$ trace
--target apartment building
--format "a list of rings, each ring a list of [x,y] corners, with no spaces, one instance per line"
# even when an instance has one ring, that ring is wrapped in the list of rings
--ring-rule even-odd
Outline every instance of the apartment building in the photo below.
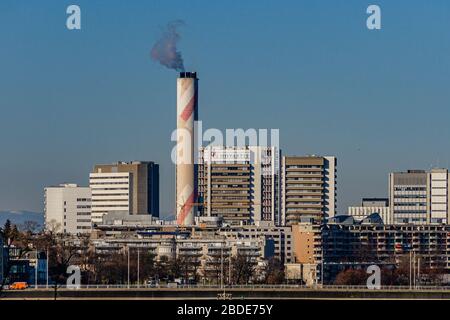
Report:
[[[283,227],[275,226],[269,223],[261,223],[257,225],[231,226],[218,229],[217,233],[230,238],[252,240],[257,240],[262,236],[273,243],[273,256],[284,263],[289,263],[293,261],[293,257],[292,250],[293,246],[292,239],[292,231],[290,227]]]
[[[322,222],[327,218],[335,216],[336,212],[336,185],[337,159],[331,156],[327,157],[313,156],[284,156],[282,159],[281,174],[281,205],[282,225],[293,225],[305,220],[313,219],[318,222]]]
[[[348,207],[348,215],[349,215],[355,218],[355,220],[360,221],[374,213],[379,214],[384,223],[391,223],[391,220],[389,204],[389,199],[385,198],[363,198],[360,206],[354,206]]]
[[[324,283],[328,283],[333,280],[336,275],[345,268],[362,267],[374,264],[381,266],[394,266],[399,264],[402,259],[409,259],[410,255],[420,257],[423,266],[433,269],[443,269],[450,272],[450,226],[441,224],[416,225],[412,224],[390,224],[359,222],[349,219],[334,219],[325,225],[301,223],[293,227],[292,235],[294,243],[293,253],[297,263],[316,266],[317,281],[322,281],[320,274],[324,276]]]
[[[90,175],[90,186],[92,190],[92,223],[97,224],[102,223],[102,216],[108,213],[113,212],[128,213],[133,215],[142,214],[148,214],[159,218],[159,165],[151,162],[132,161],[134,162],[119,162],[112,164],[96,165]]]
[[[405,172],[399,172],[391,173],[389,177],[389,197],[391,216],[391,223],[412,223],[416,224],[435,223],[447,223],[450,212],[449,203],[449,198],[450,190],[448,186],[449,174],[447,169],[442,169],[436,168],[429,171],[419,170],[409,170]]]
[[[279,163],[280,151],[274,147],[261,147],[255,146],[235,147],[211,146],[200,150],[198,172],[198,191],[199,215],[206,217],[222,217],[224,222],[232,225],[241,224],[251,224],[261,221],[269,221],[275,224],[280,224],[279,195],[280,191],[279,178]]]
[[[195,238],[201,238],[206,239],[220,236],[228,239],[257,240],[263,237],[267,240],[266,250],[273,252],[273,256],[283,262],[287,263],[293,261],[292,250],[292,234],[291,227],[284,227],[276,226],[271,222],[262,221],[254,225],[222,225],[222,219],[214,217],[197,217],[196,225],[188,228],[179,229],[181,233],[190,235]],[[166,231],[172,232],[177,229],[175,222],[171,221],[157,220],[151,217],[132,215],[123,215],[115,213],[109,213],[103,217],[103,224],[96,226],[96,230],[101,231],[130,236],[151,230],[162,233]]]
[[[323,244],[321,232],[322,228],[320,224],[316,223],[301,222],[292,225],[292,254],[293,258],[291,262],[299,268],[303,270],[305,266],[308,271],[309,275],[304,274],[302,277],[314,279],[310,282],[318,283],[322,281],[323,265],[323,253],[322,248]]]
[[[46,187],[44,190],[44,205],[45,225],[46,229],[54,229],[53,231],[72,234],[86,233],[91,231],[91,191],[89,187],[81,187],[75,184],[59,184],[61,185]]]
[[[231,257],[243,256],[251,262],[256,264],[260,261],[270,258],[274,254],[271,250],[271,241],[262,236],[256,239],[229,238],[222,235],[214,234],[207,236],[197,236],[188,232],[177,230],[170,228],[160,228],[139,232],[139,236],[122,234],[122,237],[117,234],[110,235],[105,232],[91,241],[98,252],[107,252],[127,250],[136,252],[139,250],[151,253],[157,261],[178,259],[184,262],[191,278],[195,274],[201,278],[216,278],[223,270],[225,282]]]

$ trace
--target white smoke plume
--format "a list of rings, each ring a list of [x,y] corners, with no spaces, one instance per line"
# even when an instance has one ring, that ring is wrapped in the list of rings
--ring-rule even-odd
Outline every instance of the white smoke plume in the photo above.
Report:
[[[156,61],[170,69],[173,69],[177,71],[184,71],[184,65],[182,56],[181,52],[177,50],[177,43],[181,37],[177,29],[185,23],[181,20],[177,20],[168,23],[161,37],[154,45],[151,51],[151,55],[152,59]]]

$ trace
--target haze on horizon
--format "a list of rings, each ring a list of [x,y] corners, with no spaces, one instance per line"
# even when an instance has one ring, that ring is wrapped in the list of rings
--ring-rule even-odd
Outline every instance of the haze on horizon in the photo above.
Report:
[[[284,155],[322,154],[338,156],[338,213],[345,213],[349,205],[359,203],[361,197],[387,196],[388,173],[392,171],[450,166],[449,127],[450,112],[448,82],[450,78],[450,2],[435,0],[432,6],[425,0],[407,2],[377,1],[382,10],[382,30],[370,32],[366,27],[368,1],[263,1],[242,3],[201,1],[134,2],[87,0],[76,0],[82,11],[82,31],[69,31],[65,27],[67,0],[34,3],[5,0],[0,2],[0,111],[0,211],[23,210],[43,212],[43,187],[66,182],[87,185],[89,172],[96,163],[109,163],[121,160],[151,160],[160,164],[161,214],[174,214],[174,166],[169,158],[173,145],[169,137],[175,127],[176,99],[176,73],[151,60],[149,52],[167,22],[179,19],[185,22],[181,29],[182,36],[178,45],[183,55],[186,70],[199,72],[199,116],[205,128],[270,128],[280,129],[280,143]]]

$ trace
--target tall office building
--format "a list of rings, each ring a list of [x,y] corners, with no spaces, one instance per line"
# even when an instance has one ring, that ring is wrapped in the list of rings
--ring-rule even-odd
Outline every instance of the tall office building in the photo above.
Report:
[[[390,204],[392,219],[391,223],[411,223],[415,224],[436,223],[448,223],[450,213],[449,202],[450,193],[449,184],[449,173],[447,169],[434,168],[427,172],[423,170],[409,170],[405,172],[401,172],[391,173],[389,177],[389,190]]]
[[[102,217],[109,212],[121,212],[133,215],[142,214],[150,214],[155,217],[159,217],[159,165],[152,162],[144,162],[135,161],[131,162],[118,162],[114,164],[96,165],[93,171],[90,175],[90,186],[92,190],[92,223],[98,224],[102,222]]]
[[[282,223],[289,225],[312,219],[318,222],[324,222],[326,218],[330,218],[336,215],[336,173],[337,159],[332,156],[323,157],[317,156],[284,156],[282,159],[281,176],[281,199]]]
[[[430,193],[430,212],[429,223],[448,223],[450,214],[449,197],[450,199],[449,178],[449,174],[448,169],[440,169],[436,168],[429,171]]]
[[[423,224],[427,223],[429,212],[429,183],[429,174],[423,170],[409,170],[405,172],[397,172],[389,174],[389,199],[392,223],[392,224],[405,223]]]
[[[255,146],[235,147],[211,146],[200,150],[198,173],[199,208],[200,216],[222,217],[225,223],[234,224],[250,224],[262,221],[271,221],[274,225],[280,223],[279,192],[279,163],[280,151],[275,147],[261,147]]]
[[[89,187],[80,187],[75,184],[62,184],[58,186],[52,186],[44,188],[44,205],[45,225],[46,229],[54,228],[56,232],[75,234],[81,233],[90,232],[91,228],[91,191]]]

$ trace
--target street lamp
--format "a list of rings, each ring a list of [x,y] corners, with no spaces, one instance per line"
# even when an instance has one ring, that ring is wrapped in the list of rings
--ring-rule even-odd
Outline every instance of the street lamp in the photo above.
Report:
[[[137,252],[137,285],[139,289],[140,287],[140,251],[138,247]]]
[[[127,286],[129,290],[130,287],[130,250],[129,246],[126,246],[127,250]]]

